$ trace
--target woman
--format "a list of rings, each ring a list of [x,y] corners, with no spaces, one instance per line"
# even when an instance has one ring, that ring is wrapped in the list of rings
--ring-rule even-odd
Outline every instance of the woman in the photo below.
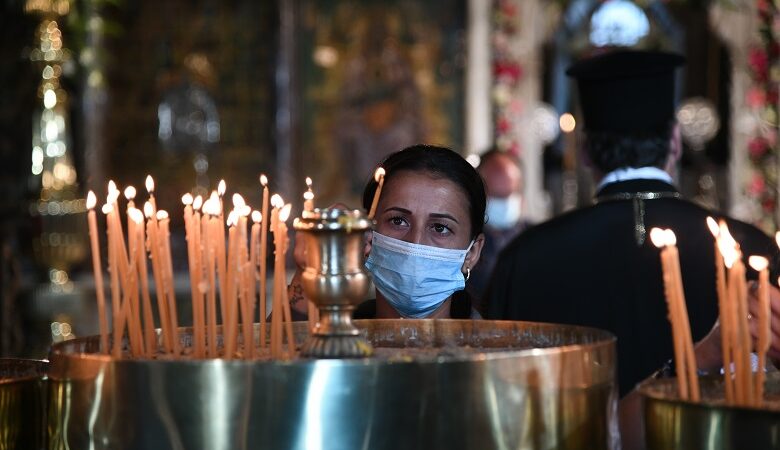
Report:
[[[464,287],[472,269],[478,261],[484,241],[482,232],[486,200],[482,180],[473,167],[454,151],[440,147],[425,145],[415,145],[390,155],[379,165],[385,169],[385,177],[375,217],[376,229],[369,235],[366,246],[366,268],[372,276],[376,289],[376,298],[358,306],[354,318],[479,318]],[[298,312],[305,311],[306,305],[300,288],[294,279],[290,289],[291,303]],[[364,189],[363,206],[368,210],[378,184],[372,179]],[[304,261],[299,247],[296,252],[296,260],[301,266]]]

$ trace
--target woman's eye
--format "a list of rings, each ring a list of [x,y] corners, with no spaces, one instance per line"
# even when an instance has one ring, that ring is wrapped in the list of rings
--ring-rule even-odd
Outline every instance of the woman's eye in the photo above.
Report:
[[[437,233],[442,234],[447,234],[451,232],[450,228],[443,224],[437,223],[432,225],[433,230]]]
[[[391,218],[390,219],[390,223],[395,226],[402,226],[406,224],[406,220],[404,218],[400,217],[393,217]]]

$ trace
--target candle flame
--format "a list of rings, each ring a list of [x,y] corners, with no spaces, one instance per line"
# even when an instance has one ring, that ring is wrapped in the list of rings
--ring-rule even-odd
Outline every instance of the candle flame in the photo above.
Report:
[[[193,198],[191,194],[189,193],[187,193],[182,196],[182,202],[185,206],[192,205],[193,201]]]
[[[382,178],[384,178],[385,174],[385,169],[382,167],[378,167],[375,172],[374,174],[374,178],[377,183],[379,183]]]
[[[91,189],[88,193],[86,201],[86,207],[91,210],[96,206],[96,202],[97,202],[96,196],[92,190]]]
[[[664,247],[666,244],[666,235],[663,229],[659,228],[651,228],[650,234],[651,242],[658,248]]]
[[[228,215],[226,223],[228,227],[233,226],[237,223],[237,214],[235,210],[232,210]]]
[[[239,210],[238,208],[238,212],[241,217],[247,217],[251,215],[252,209],[249,205],[243,205]]]
[[[107,203],[111,203],[112,204],[116,203],[120,193],[118,190],[110,190],[107,196]]]
[[[308,188],[311,189],[312,187],[312,183],[313,183],[311,178],[310,177],[306,177],[305,180],[305,182]]]
[[[755,255],[751,255],[748,259],[749,265],[755,270],[760,272],[768,267],[769,262],[767,258],[761,256]]]
[[[116,191],[117,191],[117,187],[115,182],[113,180],[109,180],[108,185],[108,189],[109,193]]]
[[[221,210],[219,198],[217,197],[215,191],[210,198],[203,204],[203,212],[210,215],[214,216],[218,216],[220,214]]]
[[[143,223],[144,219],[144,215],[143,214],[139,209],[135,208],[131,208],[129,209],[128,210],[128,215],[132,221],[136,223],[136,224],[140,224]]]
[[[127,200],[132,201],[135,197],[137,192],[134,186],[127,186],[124,191],[124,195]]]
[[[719,226],[716,220],[710,216],[709,215],[706,219],[707,225],[712,235],[716,238],[720,235],[719,230],[720,232]]]
[[[193,208],[196,210],[200,210],[203,204],[203,199],[201,195],[199,195],[194,199],[193,204]]]
[[[169,215],[168,215],[167,211],[163,210],[158,210],[156,214],[156,218],[161,221],[164,220],[169,219]]]
[[[270,202],[271,206],[275,208],[279,208],[283,207],[284,203],[284,202],[282,198],[279,194],[275,194],[271,197]]]
[[[218,184],[218,190],[217,188],[218,194],[221,197],[225,194],[226,190],[226,183],[224,179],[222,179]]]
[[[288,218],[290,214],[291,210],[291,204],[287,203],[289,204],[284,205],[281,210],[279,214],[279,219],[281,222],[285,222]]]
[[[243,198],[240,194],[236,193],[234,195],[233,193],[232,201],[235,209],[241,209],[246,204]]]
[[[254,210],[256,211],[252,211],[251,216],[252,219],[254,223],[260,223],[262,219],[262,215],[260,211]]]
[[[151,203],[152,202],[147,201],[144,205],[144,213],[147,218],[151,218],[154,213],[154,209]]]
[[[303,196],[305,200],[313,200],[314,198],[314,193],[310,191],[305,191],[307,192],[304,192]]]
[[[778,246],[780,247],[780,231],[778,231],[775,236],[775,239]]]
[[[260,177],[260,182],[263,187],[266,187],[268,183],[268,180],[265,174],[261,174]]]
[[[145,186],[148,192],[148,193],[152,194],[154,191],[155,186],[154,181],[151,175],[147,175],[146,179],[145,180]]]
[[[108,214],[112,212],[113,210],[113,206],[110,204],[107,203],[102,206],[102,211],[104,214]]]
[[[664,232],[666,236],[666,245],[671,246],[672,246],[676,245],[677,241],[675,233],[670,229],[665,229]]]
[[[210,203],[209,209],[208,213],[215,216],[220,215],[222,211],[221,203],[219,195],[217,191],[213,191],[207,203],[211,202]]]
[[[211,198],[209,198],[203,203],[202,208],[203,214],[212,215],[212,202]]]
[[[737,250],[739,249],[739,245],[733,237],[730,232],[725,222],[726,221],[720,221],[720,227],[719,236],[724,240],[724,244]]]
[[[720,234],[717,240],[718,249],[722,255],[727,268],[731,268],[733,265],[740,257],[738,245],[729,232],[727,227],[724,222],[720,222]]]

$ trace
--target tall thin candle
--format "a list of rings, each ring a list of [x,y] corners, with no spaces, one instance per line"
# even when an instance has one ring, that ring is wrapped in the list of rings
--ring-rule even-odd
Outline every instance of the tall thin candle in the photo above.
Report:
[[[161,332],[164,350],[168,353],[172,351],[172,339],[168,314],[167,300],[164,287],[162,263],[162,257],[159,253],[160,249],[158,242],[158,230],[156,216],[152,203],[149,201],[144,204],[144,212],[147,219],[147,250],[151,256],[153,278],[155,282],[155,287]]]
[[[285,262],[285,256],[288,249],[289,240],[287,236],[288,227],[286,223],[291,211],[291,205],[287,204],[280,210],[277,224],[280,242],[281,242],[280,275],[280,291],[282,307],[283,307],[285,328],[287,339],[287,351],[288,357],[292,357],[296,347],[292,325],[291,308],[289,303],[289,299],[287,295],[287,282]]]
[[[88,211],[88,221],[92,259],[99,319],[100,341],[100,348],[102,353],[108,353],[109,349],[108,344],[108,325],[106,316],[105,297],[102,268],[100,260],[100,248],[96,217],[94,209],[96,205],[96,197],[93,191],[89,191],[87,198],[86,204]]]
[[[201,319],[199,315],[200,310],[198,306],[200,296],[198,290],[198,280],[197,273],[198,269],[196,259],[197,244],[193,220],[193,209],[192,207],[193,199],[191,194],[188,193],[181,197],[184,209],[185,236],[187,244],[188,268],[189,266],[191,298],[193,324],[192,328],[193,344],[193,355],[200,358],[202,338],[200,334],[202,330],[199,325]]]
[[[196,288],[197,298],[196,307],[198,311],[199,322],[195,325],[200,330],[196,334],[200,339],[200,344],[195,346],[199,351],[196,355],[197,358],[205,358],[206,331],[205,324],[205,295],[207,291],[206,284],[203,280],[204,266],[204,248],[201,215],[200,211],[203,204],[203,198],[199,195],[193,200],[193,221],[192,225],[194,240],[193,244],[195,269],[194,273],[195,279],[193,282]]]
[[[376,210],[381,193],[384,181],[385,173],[385,168],[380,167],[376,169],[374,175],[374,179],[378,184],[374,194],[373,200],[368,215],[368,219],[373,219],[376,213]]]
[[[766,361],[767,353],[770,347],[771,341],[771,314],[769,296],[769,272],[768,268],[769,262],[767,258],[760,256],[750,256],[748,262],[753,269],[759,272],[758,291],[758,307],[756,317],[758,324],[758,336],[756,350],[758,357],[758,365],[755,382],[755,396],[754,400],[755,406],[760,406],[763,401],[765,377]]]
[[[273,291],[271,322],[271,356],[274,358],[280,358],[282,354],[282,321],[284,316],[284,312],[281,303],[281,293],[284,283],[280,278],[282,271],[283,263],[283,244],[278,226],[279,209],[284,202],[278,194],[274,194],[271,200],[273,208],[271,212],[271,229],[274,234],[274,245],[275,249]]]
[[[729,338],[730,326],[727,303],[728,299],[724,260],[720,248],[720,227],[716,221],[711,217],[707,217],[706,221],[709,229],[714,238],[714,253],[716,276],[716,290],[718,299],[719,311],[719,320],[721,331],[721,347],[724,371],[724,380],[725,392],[727,404],[732,404],[734,400],[734,384],[731,376],[732,356],[731,340]]]
[[[112,314],[113,330],[112,355],[118,360],[121,356],[121,343],[123,331],[119,326],[120,320],[120,299],[119,282],[116,252],[116,247],[113,242],[114,238],[113,226],[110,225],[111,215],[113,211],[113,207],[109,202],[102,207],[102,211],[106,216],[107,225],[106,230],[107,234],[109,266],[110,283],[112,302]]]
[[[237,331],[237,286],[236,279],[237,275],[238,251],[238,240],[236,222],[236,214],[233,210],[228,216],[227,222],[228,228],[228,248],[227,259],[226,298],[222,299],[226,316],[223,320],[223,337],[225,348],[224,359],[232,359],[235,348],[235,343]]]
[[[266,281],[267,271],[267,243],[269,227],[268,225],[269,219],[268,211],[269,207],[269,198],[268,181],[266,175],[260,175],[260,182],[263,187],[261,211],[260,252],[258,256],[258,260],[260,269],[259,277],[260,289],[259,312],[260,336],[260,347],[265,349],[266,345],[267,293]]]
[[[175,291],[173,275],[170,242],[169,224],[170,220],[167,211],[161,210],[157,212],[160,235],[158,241],[162,258],[163,278],[169,311],[169,324],[171,336],[171,343],[173,354],[178,357],[180,344],[179,340],[177,310],[177,305],[175,297]]]
[[[144,218],[140,210],[133,209],[139,213],[133,213],[137,222],[136,231],[138,234],[138,241],[141,247],[137,253],[136,258],[133,264],[139,275],[141,287],[144,329],[144,337],[146,353],[149,358],[153,357],[157,350],[157,339],[155,331],[152,306],[149,293],[148,270],[144,248],[145,242],[145,232],[143,224]]]
[[[203,208],[204,215],[202,236],[204,245],[204,253],[206,261],[205,269],[205,275],[208,287],[207,292],[207,328],[206,332],[208,340],[208,356],[213,357],[218,356],[217,343],[216,335],[217,331],[216,283],[215,273],[216,255],[215,243],[213,237],[213,225],[215,209],[219,205],[212,205],[212,201],[209,200],[204,203]]]

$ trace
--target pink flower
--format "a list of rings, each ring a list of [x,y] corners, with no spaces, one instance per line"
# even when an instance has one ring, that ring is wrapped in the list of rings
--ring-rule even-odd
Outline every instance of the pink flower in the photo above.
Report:
[[[506,118],[502,118],[498,120],[497,125],[497,129],[499,133],[506,133],[510,130],[511,126],[510,122]]]
[[[749,50],[749,64],[757,80],[765,80],[768,69],[768,55],[764,49],[754,47]]]
[[[748,150],[750,155],[754,160],[760,158],[766,153],[767,149],[767,142],[761,137],[754,137],[748,144]]]
[[[756,173],[749,184],[748,189],[749,193],[755,195],[759,195],[764,191],[765,187],[765,182],[763,176],[760,174]]]
[[[523,111],[523,105],[522,101],[516,99],[512,101],[511,101],[508,109],[514,114],[517,115],[521,114]]]
[[[769,3],[765,0],[757,0],[756,5],[757,11],[761,14],[766,14],[769,10]]]
[[[752,108],[758,108],[764,106],[766,102],[766,96],[764,91],[760,88],[754,86],[749,89],[746,95],[746,104]]]
[[[505,78],[514,83],[515,82],[519,81],[523,74],[522,68],[519,64],[505,61],[496,61],[494,64],[494,76],[498,79]]]
[[[503,14],[510,17],[515,17],[517,14],[517,8],[515,4],[511,1],[502,1],[500,5],[500,9]]]

